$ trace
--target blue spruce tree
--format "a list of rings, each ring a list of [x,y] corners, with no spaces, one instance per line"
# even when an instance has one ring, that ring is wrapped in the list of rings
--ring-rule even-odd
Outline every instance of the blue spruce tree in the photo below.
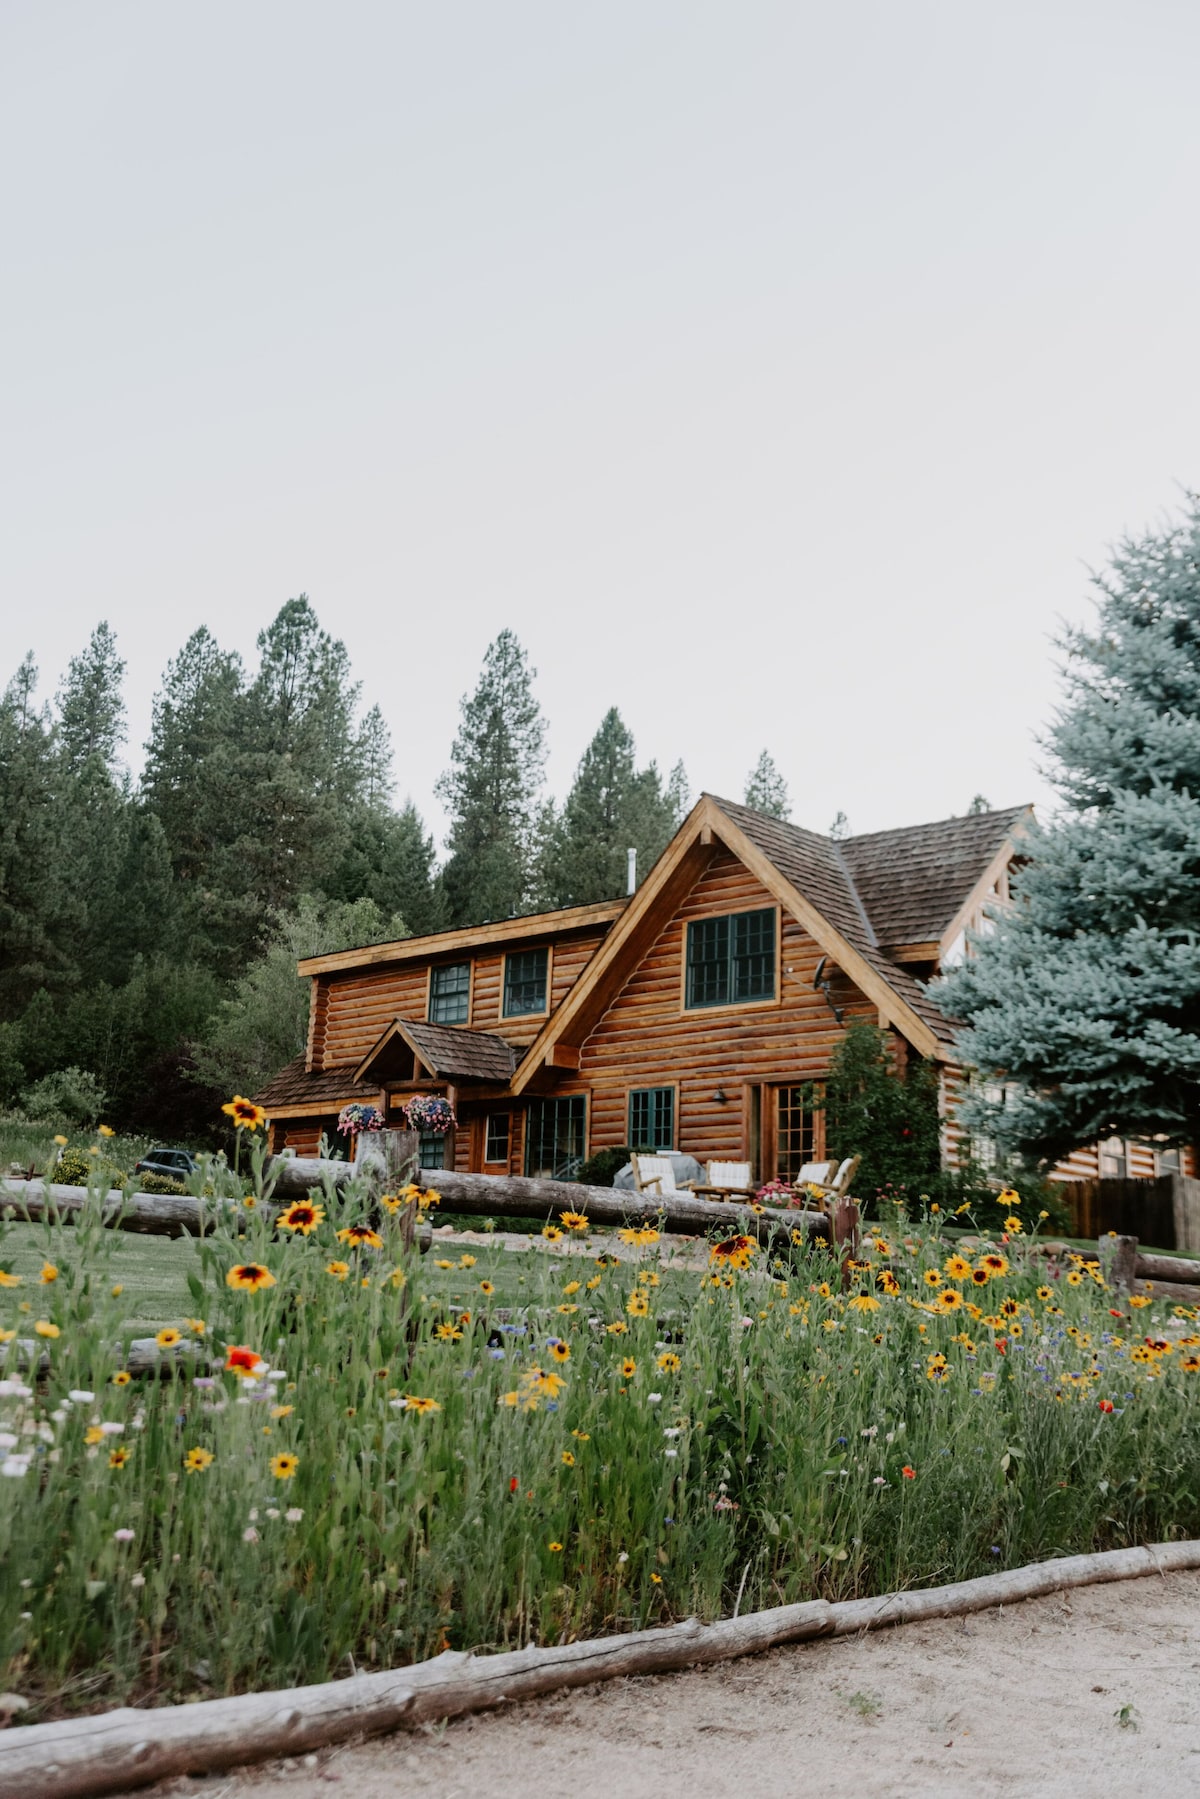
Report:
[[[1108,571],[1094,578],[1100,604],[1095,630],[1072,630],[1064,636],[1066,695],[1048,738],[1064,812],[1050,827],[1035,832],[1024,868],[1014,883],[1015,902],[974,945],[974,955],[939,986],[939,1004],[967,1024],[960,1043],[969,1063],[1009,1085],[1006,1105],[989,1104],[977,1089],[966,1119],[1027,1159],[1048,1165],[1075,1147],[1112,1134],[1182,1143],[1200,1139],[1200,496],[1191,496],[1183,519],[1162,532],[1121,544]]]

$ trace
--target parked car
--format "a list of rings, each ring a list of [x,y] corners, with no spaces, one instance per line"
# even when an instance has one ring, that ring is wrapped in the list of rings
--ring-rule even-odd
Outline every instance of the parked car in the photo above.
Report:
[[[197,1159],[192,1153],[182,1149],[166,1148],[155,1148],[135,1164],[134,1174],[157,1174],[184,1183],[197,1167]]]

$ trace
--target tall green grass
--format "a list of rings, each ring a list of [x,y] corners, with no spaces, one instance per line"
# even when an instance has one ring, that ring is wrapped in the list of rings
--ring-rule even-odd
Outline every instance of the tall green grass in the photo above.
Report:
[[[934,1226],[872,1243],[845,1294],[820,1254],[764,1270],[760,1252],[714,1261],[712,1276],[659,1275],[652,1242],[639,1266],[529,1258],[518,1305],[498,1306],[485,1256],[439,1271],[403,1246],[399,1219],[353,1188],[319,1199],[325,1215],[311,1236],[285,1233],[261,1203],[200,1242],[160,1378],[119,1384],[127,1317],[119,1276],[119,1236],[88,1215],[70,1234],[48,1225],[40,1241],[47,1271],[0,1289],[0,1324],[10,1334],[0,1408],[0,1680],[36,1702],[26,1718],[81,1704],[157,1701],[291,1684],[417,1659],[444,1646],[488,1649],[727,1612],[822,1595],[841,1597],[966,1576],[1052,1554],[1200,1532],[1200,1366],[1191,1320],[1158,1303],[1133,1311],[1084,1274],[1036,1292],[1041,1273],[1018,1243],[996,1252],[1009,1266],[976,1291]],[[256,1292],[228,1284],[231,1270],[255,1263],[273,1278]],[[231,1345],[263,1358],[253,1379],[223,1370]],[[366,1221],[380,1241],[354,1247],[335,1233]],[[42,1372],[19,1371],[21,1342],[45,1358]],[[1140,1347],[1146,1336],[1172,1341],[1170,1352]],[[947,1288],[966,1304],[938,1310]]]

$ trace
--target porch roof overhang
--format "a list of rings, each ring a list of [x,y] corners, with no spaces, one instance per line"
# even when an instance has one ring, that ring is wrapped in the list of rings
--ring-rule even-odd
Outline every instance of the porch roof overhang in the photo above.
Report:
[[[390,1078],[388,1064],[398,1047],[405,1047],[434,1080],[487,1083],[507,1088],[517,1064],[518,1053],[515,1047],[499,1036],[459,1027],[397,1017],[391,1021],[354,1072],[354,1080],[383,1083]]]

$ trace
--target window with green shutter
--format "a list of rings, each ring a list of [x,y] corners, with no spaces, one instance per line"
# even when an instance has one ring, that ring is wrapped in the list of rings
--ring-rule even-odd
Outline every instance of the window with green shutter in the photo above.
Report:
[[[469,1017],[471,971],[470,962],[432,967],[430,978],[428,1017],[430,1022],[445,1024],[465,1024]]]
[[[685,1001],[686,1009],[735,1004],[774,998],[775,992],[776,954],[776,910],[772,907],[727,916],[693,921],[687,927]]]
[[[629,1094],[628,1141],[634,1151],[672,1150],[674,1146],[674,1125],[675,1091],[672,1086],[632,1090]]]
[[[528,951],[510,953],[505,960],[503,1004],[503,1017],[513,1017],[545,1013],[547,1005],[548,949],[541,948]]]

